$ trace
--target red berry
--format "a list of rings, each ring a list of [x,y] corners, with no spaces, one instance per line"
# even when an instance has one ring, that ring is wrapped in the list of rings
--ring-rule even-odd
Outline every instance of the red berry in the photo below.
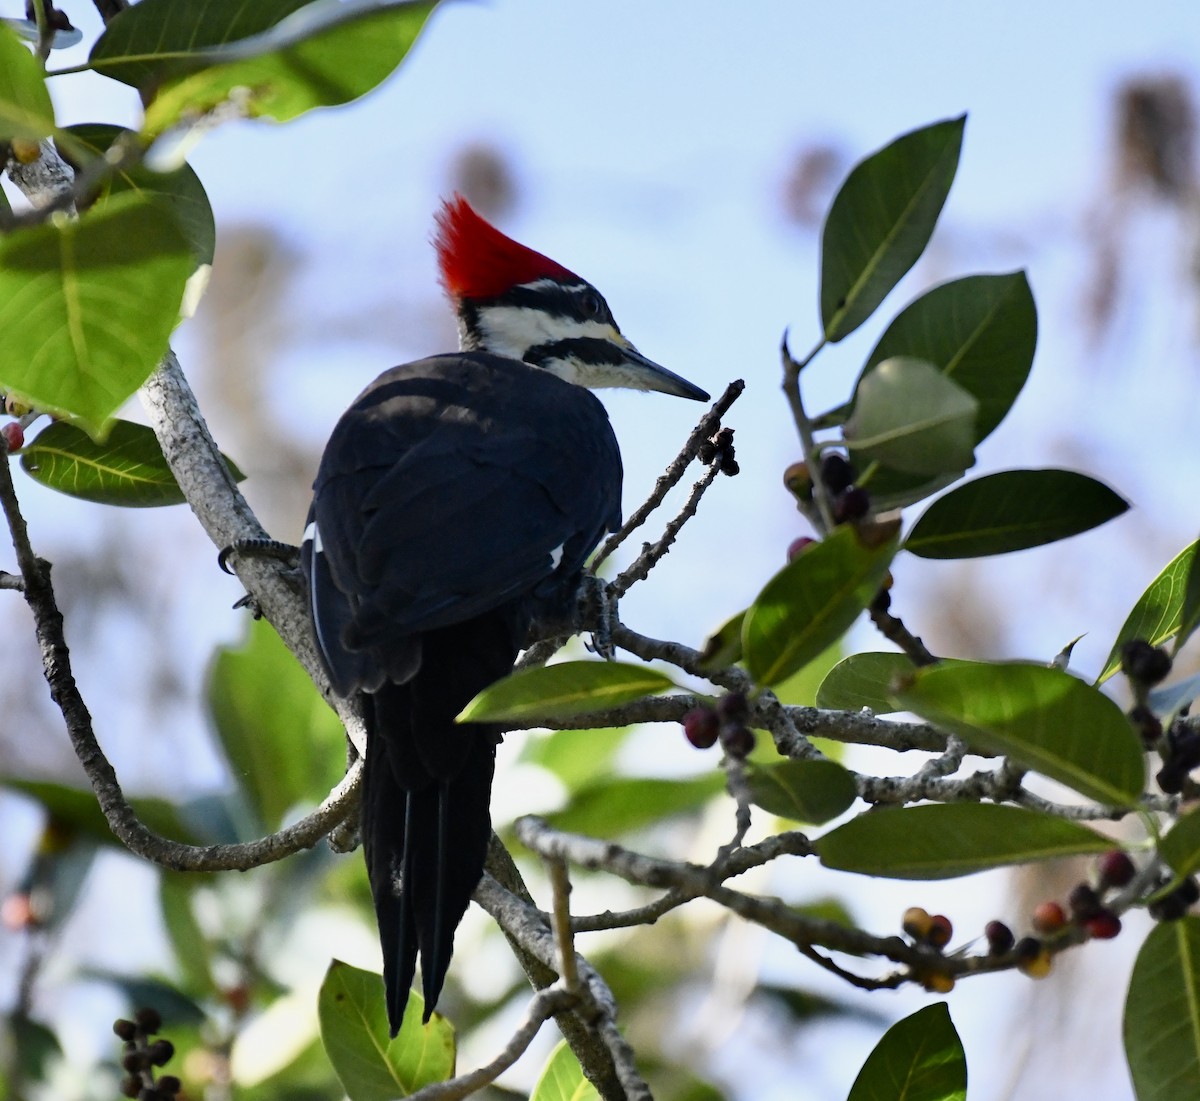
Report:
[[[939,949],[943,948],[951,941],[953,934],[953,927],[951,922],[945,915],[935,914],[930,917],[930,928],[925,940],[932,946]]]
[[[1067,923],[1067,915],[1062,906],[1056,901],[1044,901],[1035,908],[1032,917],[1032,924],[1035,930],[1043,934],[1050,934],[1062,929]]]
[[[1104,854],[1100,859],[1098,866],[1099,883],[1102,889],[1123,887],[1129,884],[1136,874],[1136,867],[1128,854],[1121,850],[1113,850]]]
[[[0,924],[14,932],[29,928],[38,924],[32,898],[28,893],[23,891],[8,895],[0,905]]]
[[[1083,923],[1084,928],[1093,939],[1110,939],[1115,937],[1121,932],[1121,920],[1113,911],[1102,909],[1100,911],[1086,919]]]
[[[817,542],[814,538],[806,536],[801,536],[791,542],[787,550],[787,558],[789,562],[796,558],[801,552],[809,546]]]
[[[3,438],[5,446],[9,452],[20,450],[24,445],[24,433],[21,424],[16,421],[10,421],[0,427],[0,434]]]
[[[717,741],[720,730],[720,722],[715,711],[708,707],[698,707],[687,712],[682,721],[685,736],[692,745],[699,749],[711,748]]]

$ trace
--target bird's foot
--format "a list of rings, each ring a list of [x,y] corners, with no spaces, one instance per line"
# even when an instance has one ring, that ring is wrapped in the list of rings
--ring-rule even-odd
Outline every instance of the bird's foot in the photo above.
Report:
[[[615,646],[613,642],[613,627],[618,621],[618,599],[607,581],[592,574],[585,574],[582,578],[577,600],[577,606],[580,624],[591,632],[590,650],[607,660],[612,660],[615,655]]]
[[[298,547],[285,542],[268,538],[246,538],[236,540],[221,550],[218,556],[218,566],[228,574],[234,574],[229,565],[229,559],[234,556],[274,558],[283,562],[293,569],[298,568],[300,560],[300,551]]]

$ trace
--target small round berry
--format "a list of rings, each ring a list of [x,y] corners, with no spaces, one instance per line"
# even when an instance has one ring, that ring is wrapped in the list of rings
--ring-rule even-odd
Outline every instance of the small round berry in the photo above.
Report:
[[[140,1078],[131,1075],[122,1079],[120,1085],[120,1091],[124,1097],[137,1099],[140,1093],[142,1088],[142,1082]]]
[[[851,486],[854,482],[857,475],[854,467],[844,455],[836,452],[828,452],[822,458],[820,470],[822,479],[830,493],[836,495]]]
[[[1189,905],[1175,891],[1150,903],[1148,907],[1148,912],[1153,919],[1160,922],[1175,921],[1182,919],[1188,913]]]
[[[707,749],[716,744],[720,733],[720,721],[715,710],[709,707],[697,707],[687,712],[684,716],[682,722],[684,732],[687,739],[697,749]]]
[[[753,751],[756,745],[756,740],[752,731],[745,724],[733,723],[722,725],[720,737],[722,745],[727,755],[732,758],[744,759]]]
[[[1121,920],[1112,910],[1102,909],[1084,921],[1083,926],[1089,936],[1095,939],[1111,939],[1117,936],[1121,930]]]
[[[938,914],[930,916],[930,927],[924,939],[931,946],[940,950],[948,945],[953,936],[953,927],[951,922],[945,915]]]
[[[914,906],[907,909],[904,913],[902,919],[902,928],[904,932],[915,940],[924,941],[929,933],[932,923],[932,916],[923,908]]]
[[[1017,968],[1024,974],[1032,978],[1038,979],[1046,977],[1052,969],[1053,959],[1047,948],[1035,938],[1027,937],[1018,941],[1015,949],[1017,956]]]
[[[171,1075],[159,1076],[157,1083],[160,1092],[172,1097],[179,1093],[182,1085],[181,1081],[178,1077]]]
[[[932,971],[921,976],[921,983],[925,990],[937,994],[948,994],[955,988],[955,979],[953,975],[941,972]]]
[[[1132,639],[1122,645],[1121,652],[1121,666],[1124,673],[1132,680],[1144,686],[1152,686],[1159,683],[1169,674],[1173,661],[1166,650],[1152,645],[1144,639]]]
[[[812,478],[807,464],[803,462],[799,462],[789,465],[784,471],[783,480],[785,486],[799,501],[809,501],[812,496]]]
[[[153,1035],[161,1029],[162,1022],[160,1013],[156,1009],[149,1007],[144,1007],[136,1011],[135,1018],[138,1028],[148,1035]]]
[[[993,955],[1003,955],[1013,949],[1015,938],[1009,926],[998,920],[988,921],[983,932],[988,944],[989,953]]]
[[[1079,883],[1072,890],[1068,898],[1068,903],[1072,917],[1077,921],[1082,922],[1100,912],[1102,908],[1100,900],[1095,890],[1088,883]]]
[[[135,1039],[136,1025],[132,1021],[125,1019],[117,1019],[113,1025],[113,1031],[122,1041],[131,1042]]]
[[[1175,892],[1189,907],[1200,900],[1200,885],[1194,877],[1185,878]]]
[[[24,431],[20,423],[16,421],[10,421],[0,427],[0,434],[3,438],[6,449],[11,452],[21,449],[24,445]]]
[[[746,695],[741,692],[735,691],[727,693],[717,701],[716,710],[721,719],[734,722],[743,720],[750,714]]]
[[[787,559],[789,562],[793,560],[807,548],[817,542],[814,538],[806,536],[800,536],[792,541],[789,545],[787,551]]]
[[[174,1056],[175,1050],[171,1041],[164,1039],[158,1039],[148,1048],[148,1057],[153,1066],[163,1066]]]
[[[24,891],[19,891],[6,897],[0,905],[0,924],[14,932],[33,928],[38,925],[38,918],[32,895]]]
[[[1187,774],[1185,770],[1177,766],[1174,761],[1166,761],[1156,775],[1156,782],[1163,793],[1169,795],[1181,793]]]
[[[1200,764],[1200,733],[1188,731],[1180,733],[1174,728],[1169,738],[1168,751],[1168,763],[1185,773],[1189,772]]]
[[[1067,914],[1059,903],[1051,900],[1040,903],[1034,910],[1032,917],[1032,924],[1034,929],[1041,934],[1050,934],[1060,931],[1067,923]]]
[[[839,524],[861,519],[867,515],[870,509],[870,498],[867,491],[857,486],[851,485],[836,496],[833,506],[833,514],[835,522]]]
[[[1132,860],[1127,853],[1122,850],[1111,850],[1101,856],[1098,865],[1098,879],[1101,889],[1120,888],[1128,885],[1133,879],[1136,873],[1136,868]]]
[[[122,1059],[122,1068],[133,1076],[149,1068],[147,1053],[142,1049],[136,1047],[131,1051],[127,1051]]]

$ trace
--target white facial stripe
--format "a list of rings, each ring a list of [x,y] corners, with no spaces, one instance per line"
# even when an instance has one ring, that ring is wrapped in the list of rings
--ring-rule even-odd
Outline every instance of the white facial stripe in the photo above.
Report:
[[[582,322],[571,318],[555,317],[534,309],[515,306],[491,306],[480,311],[478,319],[482,347],[496,354],[522,359],[526,351],[533,347],[566,339],[591,338],[609,341],[620,344],[625,341],[610,323],[591,320]]]

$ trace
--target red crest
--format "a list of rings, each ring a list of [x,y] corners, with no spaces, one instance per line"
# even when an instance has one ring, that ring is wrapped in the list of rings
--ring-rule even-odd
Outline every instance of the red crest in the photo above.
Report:
[[[578,276],[547,257],[511,239],[482,218],[460,194],[445,202],[435,218],[437,229],[435,242],[442,283],[448,294],[457,299],[474,299],[494,297],[516,286],[544,278],[578,280]]]

